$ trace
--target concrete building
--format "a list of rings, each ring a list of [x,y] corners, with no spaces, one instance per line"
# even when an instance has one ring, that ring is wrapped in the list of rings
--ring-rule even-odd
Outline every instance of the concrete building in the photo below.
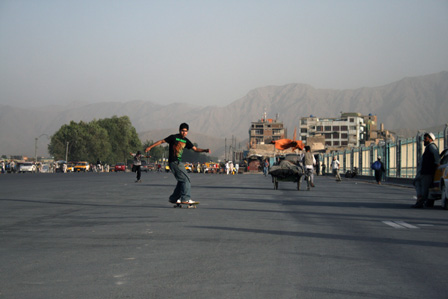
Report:
[[[371,115],[367,116],[363,116],[359,113],[342,113],[340,118],[318,118],[313,116],[301,118],[299,129],[299,138],[305,143],[309,137],[323,136],[325,141],[325,147],[330,147],[334,148],[343,147],[357,147],[361,145],[364,145],[372,129],[376,130],[376,116]]]
[[[252,122],[249,131],[249,138],[250,148],[254,148],[258,145],[263,144],[270,144],[271,140],[276,140],[286,138],[285,130],[282,123],[276,119],[266,119],[266,112],[263,118],[255,122]]]

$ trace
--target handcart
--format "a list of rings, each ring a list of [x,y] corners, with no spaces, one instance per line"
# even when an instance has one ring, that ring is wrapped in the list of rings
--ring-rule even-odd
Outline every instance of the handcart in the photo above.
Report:
[[[274,186],[274,190],[278,189],[279,182],[293,182],[297,184],[297,190],[300,190],[301,181],[301,177],[303,174],[303,168],[301,164],[297,165],[287,160],[283,160],[277,165],[272,166],[269,170],[269,174],[271,175]]]

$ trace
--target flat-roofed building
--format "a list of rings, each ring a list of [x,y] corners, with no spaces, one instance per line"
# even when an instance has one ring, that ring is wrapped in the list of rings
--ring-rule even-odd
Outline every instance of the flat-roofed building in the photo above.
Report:
[[[252,122],[249,131],[249,137],[250,147],[252,148],[258,144],[269,144],[273,141],[281,139],[286,137],[285,130],[283,126],[283,122],[281,122],[276,119],[267,119],[265,114],[263,118],[255,122]]]
[[[306,142],[307,138],[322,135],[325,139],[325,147],[357,147],[365,143],[368,134],[367,129],[366,118],[370,119],[369,124],[369,129],[376,126],[376,116],[368,115],[370,116],[363,116],[359,113],[342,113],[340,118],[319,118],[311,115],[310,117],[302,117],[300,121],[299,132],[300,140]]]

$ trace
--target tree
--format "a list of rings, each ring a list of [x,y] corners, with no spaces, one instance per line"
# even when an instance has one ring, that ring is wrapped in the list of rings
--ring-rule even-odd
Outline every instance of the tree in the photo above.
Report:
[[[111,146],[111,150],[110,155],[107,160],[112,162],[110,163],[115,163],[119,161],[127,161],[130,152],[142,151],[142,145],[137,133],[130,120],[128,116],[116,117],[118,116],[113,116],[112,118],[104,119],[97,121],[100,126],[106,129],[109,135],[109,142]]]
[[[81,121],[78,123],[71,121],[69,125],[63,125],[52,137],[48,147],[49,153],[59,160],[65,159],[67,144],[68,141],[68,161],[87,161],[93,163],[98,159],[109,164],[115,163],[118,161],[126,161],[130,151],[131,153],[141,149],[141,143],[135,129],[127,116],[119,117],[114,116],[110,119],[94,120],[89,123]]]
[[[152,148],[148,154],[151,156],[150,160],[154,162],[156,162],[164,158],[166,158],[167,160],[169,153],[169,147],[165,145],[160,145],[162,146],[159,146]],[[153,140],[147,140],[144,142],[143,149],[145,149],[151,145],[155,143],[154,142]]]

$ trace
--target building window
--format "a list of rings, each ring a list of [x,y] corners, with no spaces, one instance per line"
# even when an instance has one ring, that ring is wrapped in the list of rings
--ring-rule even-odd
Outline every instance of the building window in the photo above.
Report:
[[[348,144],[348,142],[346,141],[342,141],[341,144],[343,146],[347,146]]]
[[[339,146],[339,141],[333,141],[333,145],[335,146]]]
[[[325,138],[326,139],[331,139],[332,134],[330,133],[326,133],[324,134]]]
[[[347,139],[348,138],[348,134],[344,133],[341,133],[341,139]]]
[[[348,130],[348,126],[341,126],[341,131],[347,131]]]
[[[326,140],[325,145],[330,146],[332,145],[331,142],[332,141],[327,141]]]
[[[335,132],[332,134],[333,138],[334,139],[339,139],[339,133]]]
[[[330,132],[331,130],[331,126],[325,126],[325,130],[326,132]]]
[[[302,128],[301,131],[301,133],[307,133],[307,129],[306,128]]]
[[[354,118],[349,118],[349,122],[352,123],[354,122]]]
[[[340,131],[340,126],[333,126],[333,131]]]
[[[321,131],[319,132],[323,131],[323,127],[321,126],[317,126],[317,131]]]

